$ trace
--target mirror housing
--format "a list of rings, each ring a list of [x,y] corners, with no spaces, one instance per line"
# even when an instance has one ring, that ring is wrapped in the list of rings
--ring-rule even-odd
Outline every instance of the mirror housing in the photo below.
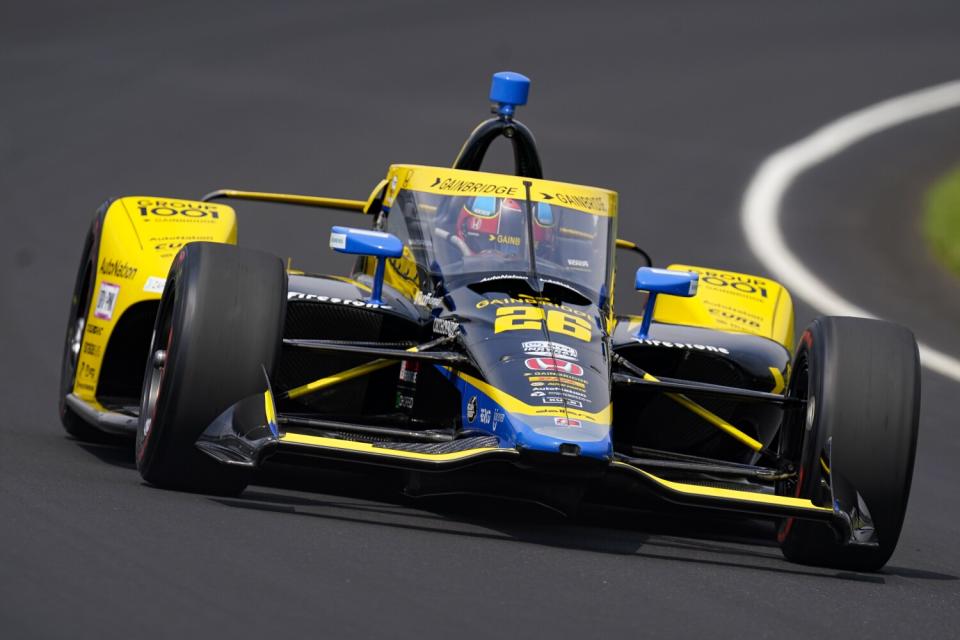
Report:
[[[384,279],[386,259],[402,257],[403,251],[403,244],[400,239],[391,234],[377,231],[338,226],[334,226],[331,230],[329,244],[331,248],[338,252],[347,254],[371,256],[377,258],[377,263],[373,281],[373,285],[369,302],[376,304],[382,304],[382,288]]]
[[[694,272],[663,269],[648,267],[640,267],[636,273],[635,286],[637,290],[647,291],[649,295],[645,308],[641,326],[636,336],[639,341],[647,338],[652,321],[656,297],[661,294],[685,297],[692,297],[696,295],[700,275]]]

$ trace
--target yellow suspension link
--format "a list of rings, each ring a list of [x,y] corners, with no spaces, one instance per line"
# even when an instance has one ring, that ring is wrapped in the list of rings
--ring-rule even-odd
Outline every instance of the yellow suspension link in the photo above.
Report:
[[[287,398],[294,399],[331,386],[354,379],[387,367],[398,362],[397,360],[385,359],[377,359],[330,376],[325,377],[298,387],[291,389],[283,395]],[[419,347],[410,347],[406,352],[417,352]]]
[[[762,443],[753,438],[714,413],[682,394],[674,393],[666,393],[672,400],[699,416],[706,421],[734,438],[754,451],[761,451],[763,447]],[[653,382],[659,382],[659,380],[648,373],[644,373],[643,379]]]

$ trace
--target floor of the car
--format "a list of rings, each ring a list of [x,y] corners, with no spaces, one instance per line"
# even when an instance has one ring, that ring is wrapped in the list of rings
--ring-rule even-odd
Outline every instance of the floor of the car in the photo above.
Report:
[[[108,411],[132,417],[139,417],[139,399],[124,397],[114,397],[104,396],[97,398],[99,403]]]

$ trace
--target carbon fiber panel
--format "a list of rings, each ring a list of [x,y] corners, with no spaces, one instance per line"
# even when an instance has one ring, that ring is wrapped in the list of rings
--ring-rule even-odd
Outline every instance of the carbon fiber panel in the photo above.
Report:
[[[290,300],[288,304],[283,338],[316,339],[331,339],[348,341],[393,342],[417,341],[419,329],[417,325],[402,318],[375,310],[307,300]],[[393,406],[398,364],[382,371],[337,385],[294,401],[281,401],[280,411],[306,411],[328,414],[362,415],[368,413],[380,413],[390,410]],[[302,349],[284,347],[274,377],[276,389],[289,389],[370,361],[372,358],[362,355],[321,353]]]
[[[475,436],[442,443],[388,443],[382,443],[374,445],[381,448],[421,453],[437,454],[453,453],[470,449],[499,447],[499,439],[495,436]]]
[[[328,338],[342,340],[378,340],[386,317],[381,313],[366,309],[309,301],[288,301],[284,338]]]

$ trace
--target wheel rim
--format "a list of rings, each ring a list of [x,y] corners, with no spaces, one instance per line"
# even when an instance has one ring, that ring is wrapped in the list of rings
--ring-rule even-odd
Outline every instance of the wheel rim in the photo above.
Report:
[[[803,410],[791,409],[785,417],[778,446],[778,454],[781,458],[794,461],[798,474],[792,478],[776,482],[775,489],[777,495],[799,497],[804,485],[805,469],[803,463],[804,436],[810,425],[810,405],[808,404]],[[809,402],[809,368],[805,352],[801,353],[793,365],[793,370],[787,391],[788,396]],[[795,518],[790,517],[782,520],[777,535],[778,541],[782,543],[787,537],[795,522]]]
[[[143,442],[140,448],[142,452],[148,441],[155,418],[157,401],[162,382],[165,367],[166,351],[158,348],[152,355],[149,362],[149,370],[148,379],[144,385],[143,396],[141,404],[141,413],[143,417],[141,430]]]
[[[75,371],[77,366],[82,342],[83,334],[85,327],[85,317],[77,317],[73,324],[73,329],[68,333],[67,346],[70,362],[71,369]]]
[[[151,352],[147,362],[141,396],[136,455],[138,462],[144,458],[148,444],[155,429],[156,415],[173,337],[171,324],[173,299],[161,299],[158,321],[151,342]]]
[[[809,370],[806,356],[800,356],[794,364],[793,370],[787,395],[808,402],[806,409],[800,410],[795,409],[789,410],[785,418],[778,446],[778,455],[783,459],[795,461],[799,474],[798,478],[790,478],[776,483],[776,493],[780,495],[796,497],[800,489],[803,473],[802,457],[804,434],[809,428],[810,423]]]

